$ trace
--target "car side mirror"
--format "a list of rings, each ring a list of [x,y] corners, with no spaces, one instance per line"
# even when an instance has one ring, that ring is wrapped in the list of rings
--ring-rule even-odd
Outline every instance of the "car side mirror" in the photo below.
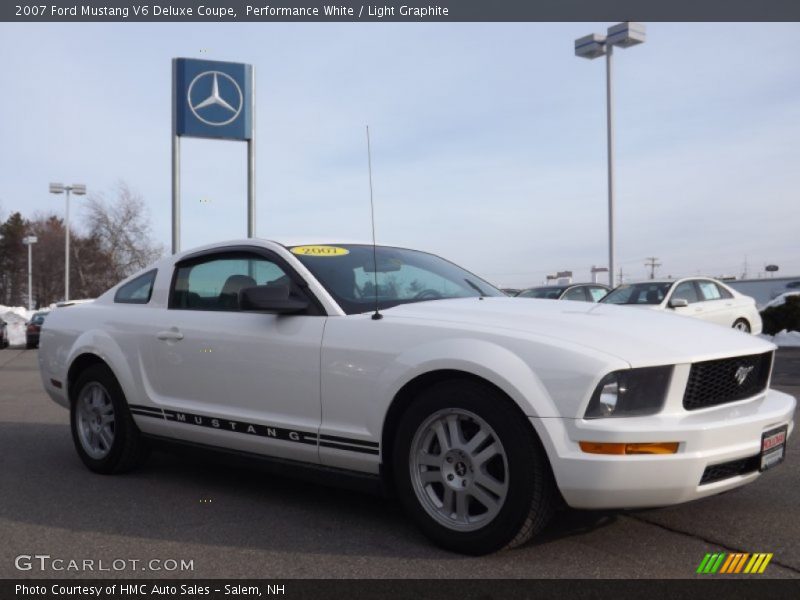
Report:
[[[681,308],[688,307],[689,303],[687,299],[683,298],[674,298],[669,301],[669,307],[674,309],[675,308]]]
[[[282,314],[296,314],[304,311],[309,307],[309,303],[306,299],[291,298],[288,285],[261,285],[241,289],[239,293],[239,303],[241,311],[261,311]]]

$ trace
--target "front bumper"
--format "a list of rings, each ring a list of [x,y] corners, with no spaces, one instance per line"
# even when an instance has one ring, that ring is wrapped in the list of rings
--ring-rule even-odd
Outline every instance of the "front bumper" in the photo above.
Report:
[[[791,434],[796,401],[792,396],[770,389],[756,398],[697,411],[641,417],[597,419],[530,418],[547,450],[558,486],[567,504],[574,508],[593,509],[653,507],[687,502],[741,486],[758,478],[759,471],[751,472],[700,485],[701,478],[707,467],[760,454],[762,433],[786,424]],[[639,442],[679,442],[678,453],[666,455],[604,455],[583,453],[577,444],[581,441],[634,443]]]

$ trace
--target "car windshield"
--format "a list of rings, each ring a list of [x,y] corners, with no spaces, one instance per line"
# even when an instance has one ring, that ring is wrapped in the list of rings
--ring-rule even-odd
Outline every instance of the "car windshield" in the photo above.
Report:
[[[525,290],[518,295],[518,297],[549,299],[558,299],[567,287],[546,286],[548,287],[543,287],[533,288]]]
[[[376,302],[381,310],[401,304],[440,299],[486,296],[505,296],[500,290],[473,274],[438,256],[414,250],[381,246],[376,247],[377,263],[377,273],[374,267],[373,246],[342,244],[321,246],[296,246],[288,248],[320,282],[333,297],[347,314],[363,313],[374,309]]]
[[[674,282],[645,282],[647,283],[627,284],[620,285],[603,298],[601,302],[606,303],[632,305],[655,305],[659,304],[663,301]]]
[[[40,325],[44,322],[46,314],[35,314],[32,319],[32,323],[39,325]]]

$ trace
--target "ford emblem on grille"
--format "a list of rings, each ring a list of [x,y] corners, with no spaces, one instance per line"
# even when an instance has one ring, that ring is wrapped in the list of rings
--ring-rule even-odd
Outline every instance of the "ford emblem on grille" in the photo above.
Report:
[[[754,366],[740,366],[736,371],[734,376],[737,382],[741,387],[744,383],[750,373],[754,368]]]

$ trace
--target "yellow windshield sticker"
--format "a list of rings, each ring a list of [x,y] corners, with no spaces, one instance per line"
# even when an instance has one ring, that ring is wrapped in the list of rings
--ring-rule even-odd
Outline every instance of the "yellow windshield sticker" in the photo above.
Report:
[[[291,252],[297,255],[306,256],[326,257],[337,256],[341,256],[349,254],[349,250],[340,247],[317,245],[310,245],[308,246],[299,246],[291,248]]]

